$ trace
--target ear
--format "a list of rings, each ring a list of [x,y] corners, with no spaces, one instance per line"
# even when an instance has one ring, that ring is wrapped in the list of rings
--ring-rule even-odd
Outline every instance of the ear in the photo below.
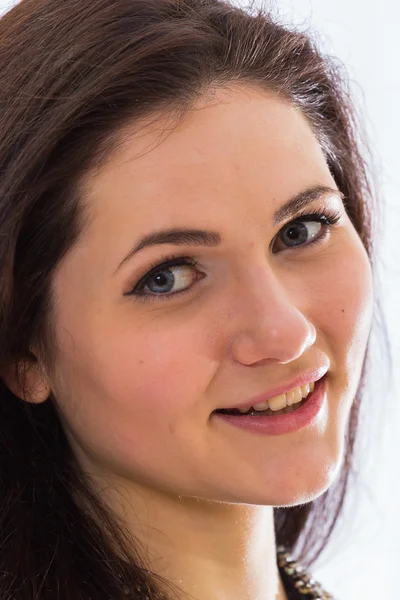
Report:
[[[1,370],[1,376],[4,381],[13,394],[21,399],[31,403],[41,403],[45,401],[51,393],[51,389],[45,375],[36,358],[22,360],[18,362],[18,370],[20,374],[21,386],[18,382],[15,371],[15,363],[7,365]]]

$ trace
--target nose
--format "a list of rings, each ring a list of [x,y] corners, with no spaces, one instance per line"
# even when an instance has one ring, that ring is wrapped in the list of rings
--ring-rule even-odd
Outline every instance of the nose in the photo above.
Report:
[[[305,297],[305,285],[296,278],[291,280],[290,286],[281,282],[274,273],[266,272],[264,265],[264,270],[257,280],[257,285],[252,282],[251,286],[243,287],[243,281],[239,284],[235,299],[234,311],[230,315],[230,323],[232,328],[231,351],[233,359],[247,365],[265,361],[285,364],[298,358],[316,341],[316,329],[310,321],[298,306]],[[307,307],[312,304],[307,300]]]

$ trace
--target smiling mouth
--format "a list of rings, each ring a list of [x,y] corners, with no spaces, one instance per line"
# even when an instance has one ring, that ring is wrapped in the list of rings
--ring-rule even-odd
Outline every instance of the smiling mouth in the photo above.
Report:
[[[312,394],[315,388],[315,382],[311,382],[310,384],[306,384],[288,392],[270,399],[257,405],[250,406],[247,410],[242,408],[222,409],[216,409],[213,413],[241,416],[271,416],[283,414],[288,414],[297,410],[303,405]]]
[[[237,409],[218,409],[212,412],[216,413],[232,415],[241,416],[271,416],[284,414],[288,414],[294,412],[302,406],[303,406],[306,401],[308,397],[299,402],[291,406],[287,406],[284,408],[277,411],[274,411],[269,408],[265,410],[255,410],[254,408],[250,408],[247,412],[241,412]]]

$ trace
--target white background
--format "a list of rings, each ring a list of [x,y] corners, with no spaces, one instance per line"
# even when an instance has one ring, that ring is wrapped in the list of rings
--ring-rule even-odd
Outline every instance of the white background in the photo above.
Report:
[[[359,477],[357,485],[353,485],[347,502],[346,509],[330,544],[312,570],[315,577],[340,600],[395,600],[400,598],[400,586],[397,582],[400,556],[400,519],[398,515],[400,492],[400,470],[398,457],[400,453],[400,412],[398,406],[400,374],[395,371],[400,358],[400,321],[398,308],[400,295],[400,204],[399,200],[400,178],[398,165],[400,158],[400,114],[398,108],[400,104],[400,8],[397,0],[382,0],[375,2],[368,0],[281,0],[274,3],[274,9],[279,11],[285,21],[303,30],[308,27],[317,32],[320,45],[325,51],[338,57],[345,63],[349,73],[354,96],[364,115],[364,120],[377,161],[381,202],[384,208],[384,233],[381,246],[380,269],[383,292],[382,299],[393,351],[394,379],[388,394],[380,394],[380,383],[377,379],[369,391],[371,406],[377,407],[369,420],[358,465]],[[15,2],[0,0],[0,11],[3,12]],[[377,348],[375,358],[379,360]]]

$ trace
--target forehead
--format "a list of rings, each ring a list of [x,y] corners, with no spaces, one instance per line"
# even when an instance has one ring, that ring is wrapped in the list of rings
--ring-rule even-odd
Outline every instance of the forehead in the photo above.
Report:
[[[280,193],[285,196],[285,181],[290,173],[301,177],[301,171],[305,169],[304,178],[308,178],[309,172],[326,167],[324,158],[318,143],[306,119],[299,109],[270,93],[251,88],[237,88],[228,90],[218,90],[212,98],[202,99],[177,123],[167,115],[153,116],[149,123],[135,124],[123,131],[123,142],[99,172],[91,174],[85,187],[90,197],[100,199],[107,192],[114,192],[125,186],[131,200],[151,198],[153,202],[163,198],[167,189],[172,188],[188,194],[186,201],[190,195],[199,193],[199,179],[203,188],[225,189],[233,185],[245,186],[260,180],[269,187],[273,196],[278,182]],[[287,189],[288,195],[294,190]]]
[[[276,96],[252,88],[217,91],[212,98],[203,99],[178,122],[169,116],[152,117],[149,124],[136,124],[124,131],[123,141],[100,171],[91,175],[85,183],[84,202],[91,208],[92,220],[82,243],[88,251],[92,261],[108,261],[111,274],[136,240],[148,231],[176,227],[218,230],[230,240],[241,239],[244,223],[250,238],[256,229],[270,226],[273,212],[290,197],[313,184],[332,185],[333,181],[321,149],[306,119],[299,110]]]

